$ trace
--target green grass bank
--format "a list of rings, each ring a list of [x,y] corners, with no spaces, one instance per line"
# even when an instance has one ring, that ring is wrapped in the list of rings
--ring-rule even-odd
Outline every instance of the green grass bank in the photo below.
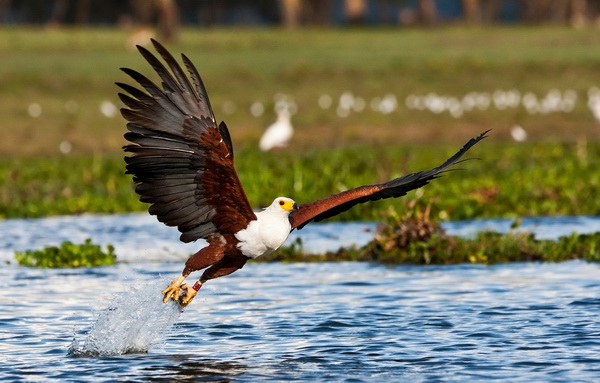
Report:
[[[458,144],[467,137],[493,127],[495,140],[508,140],[510,127],[516,124],[524,127],[532,140],[574,141],[582,137],[592,140],[600,136],[595,120],[587,105],[589,89],[600,82],[600,37],[594,28],[577,30],[559,27],[535,27],[515,26],[486,28],[453,27],[429,29],[376,28],[370,29],[303,29],[292,31],[277,29],[184,29],[179,42],[167,45],[176,54],[183,51],[195,62],[203,76],[218,118],[227,121],[237,147],[254,146],[263,130],[274,120],[274,96],[279,93],[291,95],[299,107],[292,120],[297,130],[293,145],[299,148],[336,148],[353,144],[392,145],[438,142]],[[61,141],[69,141],[75,154],[118,152],[123,142],[124,122],[118,114],[107,117],[100,112],[101,103],[108,102],[120,107],[114,82],[129,80],[118,68],[131,67],[150,75],[150,68],[128,42],[131,31],[114,29],[34,29],[1,27],[0,32],[0,116],[0,157],[21,157],[40,154],[57,155]],[[494,91],[512,89],[535,96],[540,103],[553,90],[575,92],[577,99],[571,112],[528,113],[525,107],[474,109],[456,118],[445,112],[439,114],[407,108],[405,101],[409,95],[424,96],[431,93],[446,97],[462,98],[471,91],[493,95]],[[349,92],[367,102],[365,110],[340,117],[336,114],[335,105],[344,92]],[[396,96],[398,107],[390,114],[372,111],[370,102],[389,94]],[[263,104],[266,112],[257,118],[250,113],[250,107],[255,101]],[[334,106],[323,110],[317,104],[321,95],[331,96]]]

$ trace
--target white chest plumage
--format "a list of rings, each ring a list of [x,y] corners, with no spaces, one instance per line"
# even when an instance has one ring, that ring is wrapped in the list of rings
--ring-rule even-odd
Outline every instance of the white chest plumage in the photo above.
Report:
[[[279,209],[274,209],[268,208],[256,214],[257,220],[251,221],[247,228],[235,234],[236,238],[240,241],[237,246],[246,257],[253,258],[257,258],[271,253],[280,247],[285,241],[289,235],[291,228],[288,217],[289,213]]]

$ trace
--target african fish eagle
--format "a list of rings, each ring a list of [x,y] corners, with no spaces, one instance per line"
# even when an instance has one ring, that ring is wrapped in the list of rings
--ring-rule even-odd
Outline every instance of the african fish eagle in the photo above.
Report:
[[[189,304],[206,281],[229,274],[243,267],[248,260],[266,255],[280,248],[292,230],[302,228],[311,221],[320,221],[343,212],[360,203],[387,198],[404,196],[408,191],[422,187],[459,162],[465,152],[486,136],[487,131],[470,140],[454,155],[439,166],[429,170],[414,173],[379,184],[360,186],[310,203],[298,204],[288,197],[277,197],[267,209],[254,213],[234,168],[234,156],[230,134],[224,122],[217,124],[206,90],[196,68],[186,56],[181,55],[189,77],[169,52],[156,40],[151,41],[169,69],[145,47],[137,46],[138,50],[161,78],[160,87],[139,72],[125,68],[121,69],[140,85],[145,91],[123,83],[116,84],[130,95],[119,93],[120,100],[128,107],[121,109],[122,116],[128,121],[125,137],[130,143],[123,148],[131,154],[125,158],[127,174],[131,174],[141,201],[150,204],[149,213],[168,226],[177,226],[181,233],[180,240],[187,243],[204,238],[208,244],[188,259],[182,272],[162,293],[166,304],[171,298],[183,306]],[[192,288],[183,282],[191,272],[207,268]]]

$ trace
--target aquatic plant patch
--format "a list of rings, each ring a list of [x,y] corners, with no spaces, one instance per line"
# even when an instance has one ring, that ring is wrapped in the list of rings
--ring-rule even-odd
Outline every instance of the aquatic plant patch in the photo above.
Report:
[[[76,244],[67,241],[58,246],[52,246],[39,250],[30,250],[23,252],[16,252],[15,257],[19,265],[43,268],[78,267],[108,266],[116,264],[116,255],[114,252],[114,247],[110,244],[106,246],[106,251],[102,250],[101,246],[92,243],[91,239],[86,239],[83,244]]]
[[[388,220],[377,229],[374,239],[362,247],[341,248],[337,251],[323,254],[308,254],[303,251],[301,241],[299,240],[267,257],[263,261],[299,262],[364,261],[391,264],[451,264],[474,263],[491,264],[511,262],[557,262],[577,259],[600,263],[600,233],[586,234],[573,234],[561,237],[557,240],[538,240],[532,233],[512,231],[506,234],[494,232],[480,232],[473,239],[447,235],[437,221],[429,220],[430,209],[420,211],[414,203],[407,212],[401,215],[394,210],[388,211]]]
[[[556,215],[600,215],[600,180],[600,142],[584,141],[577,143],[548,142],[511,144],[495,142],[493,130],[491,136],[472,152],[472,156],[481,158],[462,164],[464,170],[447,173],[443,182],[435,182],[398,200],[360,205],[334,219],[382,221],[381,212],[392,206],[401,211],[413,201],[420,210],[430,204],[431,216],[436,219],[453,220],[487,217],[497,218]],[[299,203],[310,201],[360,185],[382,182],[399,176],[436,166],[456,149],[451,145],[422,145],[383,146],[361,145],[330,150],[318,149],[263,154],[256,147],[241,147],[236,156],[236,165],[240,179],[251,203],[256,208],[266,207],[278,194],[292,197]],[[147,210],[147,205],[138,202],[130,175],[124,174],[124,162],[121,155],[63,157],[36,157],[0,160],[0,218],[33,217],[86,213],[121,213]]]

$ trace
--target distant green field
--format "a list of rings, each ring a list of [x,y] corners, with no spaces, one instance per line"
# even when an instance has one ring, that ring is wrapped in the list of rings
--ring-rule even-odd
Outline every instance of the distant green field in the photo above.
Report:
[[[228,121],[237,146],[254,145],[265,127],[274,120],[273,97],[278,93],[290,94],[298,104],[298,112],[293,119],[296,130],[294,145],[301,147],[338,147],[355,143],[382,144],[423,143],[433,140],[454,144],[487,128],[495,128],[495,140],[508,140],[510,127],[516,124],[523,126],[534,140],[559,139],[573,141],[579,138],[598,139],[600,132],[587,105],[587,91],[600,82],[600,62],[599,37],[596,29],[577,30],[557,27],[515,27],[475,28],[453,27],[429,29],[311,29],[292,31],[276,29],[184,29],[179,43],[168,45],[174,53],[185,52],[197,65],[207,85],[218,118]],[[106,117],[99,112],[103,100],[120,106],[114,81],[129,81],[118,67],[132,67],[150,76],[151,69],[128,44],[129,31],[102,29],[64,29],[54,30],[1,28],[0,33],[0,136],[0,152],[3,157],[20,157],[38,153],[56,155],[60,142],[67,140],[72,146],[72,152],[82,154],[120,151],[124,123],[120,116]],[[486,110],[472,110],[455,119],[447,111],[439,114],[406,108],[405,101],[409,95],[424,96],[429,93],[460,99],[470,92],[493,93],[496,89],[529,92],[541,101],[552,89],[576,91],[577,99],[573,111],[529,114],[523,106],[501,110],[491,107]],[[348,117],[337,117],[335,106],[342,92],[350,92],[368,103],[364,111],[350,113]],[[388,115],[372,111],[368,104],[390,93],[397,98],[398,108]],[[257,100],[265,105],[265,113],[257,118],[249,114],[250,105]],[[321,109],[316,102],[322,94],[331,96],[335,105],[328,109]],[[232,114],[223,113],[223,104],[234,106]],[[31,117],[29,109],[32,105],[38,117]]]

